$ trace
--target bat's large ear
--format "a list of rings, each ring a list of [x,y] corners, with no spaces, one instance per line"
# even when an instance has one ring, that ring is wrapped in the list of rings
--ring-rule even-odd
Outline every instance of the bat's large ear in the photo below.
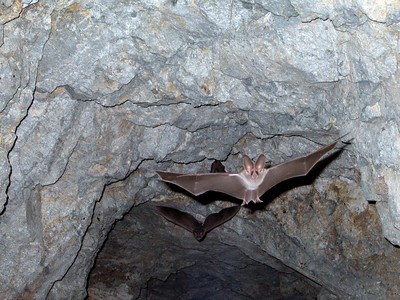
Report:
[[[255,164],[255,170],[259,173],[260,173],[264,170],[265,166],[266,159],[265,155],[261,154],[260,154]]]
[[[244,169],[247,173],[251,173],[254,167],[254,164],[250,158],[246,155],[244,155],[243,158],[243,165]]]

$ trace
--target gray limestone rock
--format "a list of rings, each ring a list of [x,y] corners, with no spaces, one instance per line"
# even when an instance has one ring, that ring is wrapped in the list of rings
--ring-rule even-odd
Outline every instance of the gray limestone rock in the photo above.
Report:
[[[131,297],[160,299],[164,296],[193,298],[224,293],[234,299],[259,299],[261,293],[286,297],[333,299],[399,299],[400,223],[400,169],[398,41],[400,15],[396,1],[373,2],[360,0],[343,3],[328,1],[195,1],[177,0],[127,1],[16,1],[0,2],[0,283],[0,293],[4,299],[82,299],[89,293],[91,298]],[[211,233],[204,242],[198,243],[190,234],[159,218],[151,209],[152,202],[175,203],[192,213],[204,216],[227,205],[221,195],[194,197],[160,181],[154,171],[158,169],[182,172],[207,172],[213,159],[222,160],[229,171],[241,170],[241,155],[248,154],[253,158],[263,152],[273,164],[305,154],[346,133],[352,143],[320,164],[308,178],[286,182],[263,196],[264,204],[257,209],[243,208],[238,216]],[[271,275],[271,285],[265,285],[251,277],[262,272]],[[172,293],[177,285],[182,287],[176,294]]]

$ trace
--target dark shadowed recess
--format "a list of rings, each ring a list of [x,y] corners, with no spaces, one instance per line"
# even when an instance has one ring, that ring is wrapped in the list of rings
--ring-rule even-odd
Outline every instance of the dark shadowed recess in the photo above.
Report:
[[[220,240],[211,232],[203,242],[199,242],[193,238],[192,234],[170,223],[166,226],[164,221],[159,215],[155,214],[152,204],[147,203],[131,210],[114,228],[97,258],[88,282],[88,289],[89,299],[242,299],[316,299],[321,287],[300,274],[277,261],[274,268],[262,263],[252,260],[236,247],[226,244]]]

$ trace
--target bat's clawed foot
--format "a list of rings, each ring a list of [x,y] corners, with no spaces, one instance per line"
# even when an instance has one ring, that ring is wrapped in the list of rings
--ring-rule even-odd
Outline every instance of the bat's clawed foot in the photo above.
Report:
[[[254,199],[247,201],[246,200],[242,202],[241,206],[244,206],[250,203],[251,202],[258,203],[262,203],[263,201],[261,199],[257,198],[258,199]]]
[[[257,204],[258,203],[262,203],[263,202],[258,196],[256,199],[250,200],[253,202]]]

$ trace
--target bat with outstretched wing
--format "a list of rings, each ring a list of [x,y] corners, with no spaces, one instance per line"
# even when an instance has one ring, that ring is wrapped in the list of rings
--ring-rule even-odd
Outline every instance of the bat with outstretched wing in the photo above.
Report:
[[[213,173],[224,173],[226,172],[225,170],[225,166],[220,162],[222,161],[216,160],[215,159],[213,163],[212,163],[210,172]]]
[[[306,176],[322,157],[335,147],[339,139],[307,155],[267,168],[265,168],[265,162],[266,158],[262,153],[258,158],[255,163],[245,154],[243,158],[243,166],[244,170],[240,173],[215,173],[193,174],[187,174],[156,171],[163,181],[175,184],[184,189],[197,196],[208,191],[212,191],[221,192],[242,200],[242,206],[252,202],[261,202],[260,197],[267,191],[281,182],[294,177]]]
[[[206,234],[213,229],[219,226],[228,221],[236,215],[239,210],[240,210],[241,206],[235,206],[223,209],[217,213],[213,213],[207,216],[203,224],[190,214],[171,207],[163,206],[156,206],[161,215],[169,221],[187,230],[193,234],[195,238],[199,241],[203,240]]]

